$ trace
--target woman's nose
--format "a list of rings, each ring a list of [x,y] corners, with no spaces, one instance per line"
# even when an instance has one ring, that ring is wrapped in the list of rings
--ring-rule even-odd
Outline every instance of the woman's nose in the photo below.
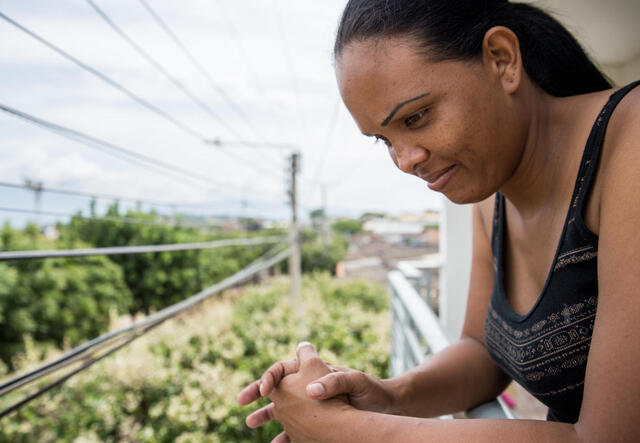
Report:
[[[415,169],[417,165],[425,161],[429,158],[429,151],[422,147],[412,144],[397,143],[393,145],[392,157],[398,168],[404,172],[410,174],[415,174]]]

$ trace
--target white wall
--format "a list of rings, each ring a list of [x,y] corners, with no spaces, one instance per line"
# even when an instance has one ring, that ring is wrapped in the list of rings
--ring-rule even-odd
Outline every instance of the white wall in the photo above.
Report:
[[[615,84],[619,86],[623,86],[636,80],[640,79],[640,53],[637,57],[622,64],[608,65],[603,65],[602,68]]]
[[[443,261],[443,265],[440,276],[440,291],[439,310],[441,325],[450,341],[458,339],[462,329],[468,292],[471,265],[472,221],[471,215],[472,205],[456,205],[445,199],[441,216],[440,251]]]

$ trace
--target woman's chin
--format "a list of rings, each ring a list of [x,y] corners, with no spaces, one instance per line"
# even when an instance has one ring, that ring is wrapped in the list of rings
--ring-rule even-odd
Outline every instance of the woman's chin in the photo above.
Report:
[[[486,194],[488,193],[478,192],[474,190],[462,189],[458,189],[456,190],[452,190],[442,193],[448,200],[455,204],[459,204],[460,205],[477,203],[482,201],[489,197],[492,193]]]

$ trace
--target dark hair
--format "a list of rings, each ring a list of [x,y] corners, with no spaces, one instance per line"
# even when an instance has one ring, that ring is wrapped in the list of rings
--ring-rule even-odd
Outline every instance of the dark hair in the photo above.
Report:
[[[337,33],[334,49],[334,56],[337,60],[345,46],[352,41],[383,37],[400,37],[405,36],[414,38],[434,60],[469,60],[480,56],[484,37],[487,31],[494,26],[504,26],[512,30],[518,37],[525,71],[536,84],[549,94],[555,96],[567,96],[603,90],[611,87],[611,83],[597,68],[573,36],[556,20],[540,9],[527,4],[511,3],[507,0],[349,0],[344,10]]]

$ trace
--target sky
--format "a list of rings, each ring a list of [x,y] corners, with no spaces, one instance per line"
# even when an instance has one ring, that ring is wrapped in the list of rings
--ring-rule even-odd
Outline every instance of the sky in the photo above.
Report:
[[[0,112],[0,182],[21,183],[26,179],[42,182],[44,186],[93,193],[104,193],[177,204],[180,211],[192,214],[229,214],[281,219],[289,217],[287,190],[290,146],[301,153],[299,196],[302,216],[322,205],[322,184],[326,186],[327,212],[334,216],[357,216],[369,210],[398,214],[442,207],[441,196],[429,190],[425,182],[396,170],[384,146],[361,134],[339,98],[330,53],[344,0],[145,0],[192,57],[188,56],[146,9],[143,0],[3,0],[0,12],[120,85],[147,104],[147,108],[93,74],[71,62],[5,20],[0,20],[0,104],[100,139],[185,171],[179,178],[157,167],[144,167],[48,131],[5,112]],[[88,199],[43,193],[39,206],[42,211],[69,213],[88,209]],[[36,205],[33,192],[0,187],[0,208],[34,209]],[[152,60],[145,59],[95,11],[92,3]],[[34,216],[0,212],[0,219],[19,224]],[[236,141],[281,145],[277,148],[237,146]],[[204,142],[215,139],[223,140],[223,147]],[[104,209],[109,200],[99,200],[98,209]],[[43,217],[40,222],[56,219]]]

